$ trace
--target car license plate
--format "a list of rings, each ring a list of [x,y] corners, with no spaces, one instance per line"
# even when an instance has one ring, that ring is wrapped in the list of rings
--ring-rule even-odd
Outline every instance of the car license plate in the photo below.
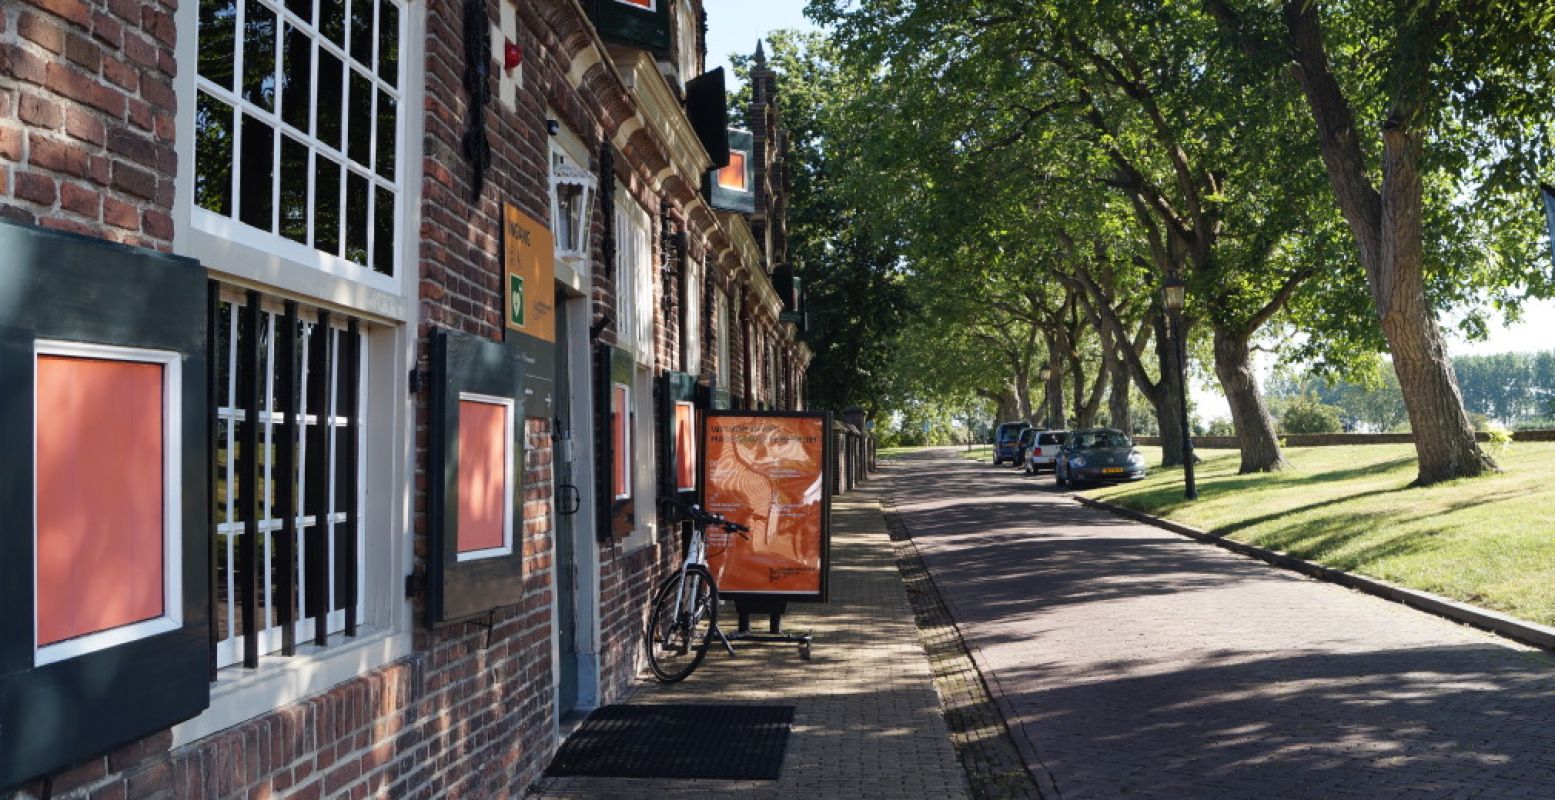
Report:
[[[1124,468],[1120,467],[1107,467],[1102,470],[1104,474],[1120,474],[1124,472]]]

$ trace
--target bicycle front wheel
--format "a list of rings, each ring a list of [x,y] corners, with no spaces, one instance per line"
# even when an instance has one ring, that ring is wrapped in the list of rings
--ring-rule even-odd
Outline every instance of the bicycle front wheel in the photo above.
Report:
[[[653,600],[646,636],[649,665],[655,676],[663,683],[679,682],[691,674],[705,657],[716,621],[718,598],[716,584],[707,569],[700,565],[691,565],[682,573],[676,572],[662,583]]]

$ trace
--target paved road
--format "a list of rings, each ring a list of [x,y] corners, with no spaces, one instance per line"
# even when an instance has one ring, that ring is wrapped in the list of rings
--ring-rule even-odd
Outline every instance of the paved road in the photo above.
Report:
[[[1079,506],[1046,477],[1035,479],[939,451],[886,466],[887,488],[1008,718],[1028,763],[1051,774],[1064,800],[1088,798],[1555,798],[1555,658],[1389,602],[1295,575],[1182,537]]]

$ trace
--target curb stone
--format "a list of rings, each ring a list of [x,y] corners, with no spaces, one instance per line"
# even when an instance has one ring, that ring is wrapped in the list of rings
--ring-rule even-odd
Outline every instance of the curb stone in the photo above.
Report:
[[[1115,504],[1079,495],[1072,495],[1078,503],[1156,527],[1314,578],[1346,587],[1547,650],[1555,651],[1555,628],[1520,620],[1498,612],[1449,599],[1432,593],[1401,587],[1388,582],[1333,568],[1284,553],[1228,539],[1223,536]]]
[[[896,563],[908,594],[923,650],[929,659],[958,761],[962,766],[974,797],[980,800],[1013,800],[1017,798],[1061,800],[1062,795],[1053,776],[1037,759],[1037,768],[1027,761],[1009,721],[1013,712],[1004,698],[1002,689],[980,670],[971,645],[964,640],[947,601],[940,592],[891,496],[880,496],[880,509],[895,550]],[[985,734],[996,729],[997,735]]]

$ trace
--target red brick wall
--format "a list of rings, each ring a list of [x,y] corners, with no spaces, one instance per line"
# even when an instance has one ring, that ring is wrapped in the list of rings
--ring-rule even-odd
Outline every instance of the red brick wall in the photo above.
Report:
[[[176,0],[8,0],[0,6],[0,174],[0,217],[162,250],[170,249],[176,158],[173,148],[176,105],[173,89]]]
[[[522,538],[526,575],[523,603],[498,610],[488,648],[485,630],[456,625],[422,637],[415,654],[315,696],[171,751],[171,733],[165,731],[55,776],[52,797],[64,800],[136,800],[140,798],[297,797],[366,797],[421,798],[518,796],[539,774],[550,755],[551,728],[549,534],[551,439],[546,421],[526,420],[525,497]],[[42,797],[43,783],[35,782],[14,795],[17,799]]]

